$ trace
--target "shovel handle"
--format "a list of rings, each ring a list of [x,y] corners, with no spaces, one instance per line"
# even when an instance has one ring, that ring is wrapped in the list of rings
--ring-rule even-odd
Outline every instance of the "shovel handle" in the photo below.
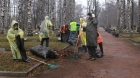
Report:
[[[27,56],[31,59],[37,61],[43,64],[48,64],[43,61],[40,61],[40,60]]]

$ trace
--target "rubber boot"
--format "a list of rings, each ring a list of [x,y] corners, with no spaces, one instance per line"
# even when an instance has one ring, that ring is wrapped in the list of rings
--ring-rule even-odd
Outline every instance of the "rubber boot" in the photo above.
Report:
[[[91,51],[88,51],[89,55],[88,59],[87,57],[86,60],[90,60],[92,58],[91,53]]]
[[[93,57],[89,60],[92,61],[96,60],[96,47],[93,47],[91,52],[89,53],[91,53],[91,57]]]
[[[86,53],[87,51],[87,47],[84,45],[82,45],[82,47],[85,51]]]

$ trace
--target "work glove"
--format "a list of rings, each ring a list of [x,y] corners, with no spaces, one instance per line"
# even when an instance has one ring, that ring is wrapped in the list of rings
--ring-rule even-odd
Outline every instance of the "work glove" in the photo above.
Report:
[[[19,35],[14,36],[17,38],[21,36]]]
[[[86,31],[86,27],[83,27],[83,31],[85,32]]]

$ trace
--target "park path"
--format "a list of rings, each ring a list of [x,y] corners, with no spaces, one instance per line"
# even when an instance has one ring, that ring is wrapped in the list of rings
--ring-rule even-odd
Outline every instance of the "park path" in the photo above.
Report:
[[[58,69],[53,71],[47,70],[42,73],[38,78],[58,78],[140,78],[140,50],[139,48],[135,46],[130,42],[126,39],[122,38],[116,38],[110,34],[106,32],[105,32],[103,28],[99,28],[99,32],[103,38],[104,42],[103,41],[104,49],[104,57],[100,58],[96,58],[98,59],[94,61],[88,61],[84,59],[89,56],[87,55],[89,54],[82,55],[80,59],[78,60],[71,60],[67,59],[62,61],[59,61],[59,64],[63,66]]]
[[[104,55],[102,58],[98,58],[94,61],[89,61],[84,59],[89,56],[87,52],[85,55],[81,55],[81,58],[77,59],[79,60],[62,59],[64,60],[58,59],[57,64],[59,64],[61,67],[55,70],[49,70],[41,71],[43,72],[39,75],[32,78],[140,78],[140,50],[139,48],[135,46],[130,42],[126,39],[122,38],[116,38],[110,34],[106,32],[105,32],[103,28],[99,28],[99,32],[103,38],[104,42],[103,41],[104,49]]]

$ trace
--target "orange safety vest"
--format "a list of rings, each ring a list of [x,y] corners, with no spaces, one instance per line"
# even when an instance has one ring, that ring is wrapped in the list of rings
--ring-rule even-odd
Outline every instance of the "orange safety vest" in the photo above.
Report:
[[[66,33],[64,32],[68,29],[67,28],[64,24],[60,31],[62,33]]]
[[[100,34],[97,32],[99,35],[97,39],[97,43],[99,44],[99,43],[103,42],[103,40]]]

